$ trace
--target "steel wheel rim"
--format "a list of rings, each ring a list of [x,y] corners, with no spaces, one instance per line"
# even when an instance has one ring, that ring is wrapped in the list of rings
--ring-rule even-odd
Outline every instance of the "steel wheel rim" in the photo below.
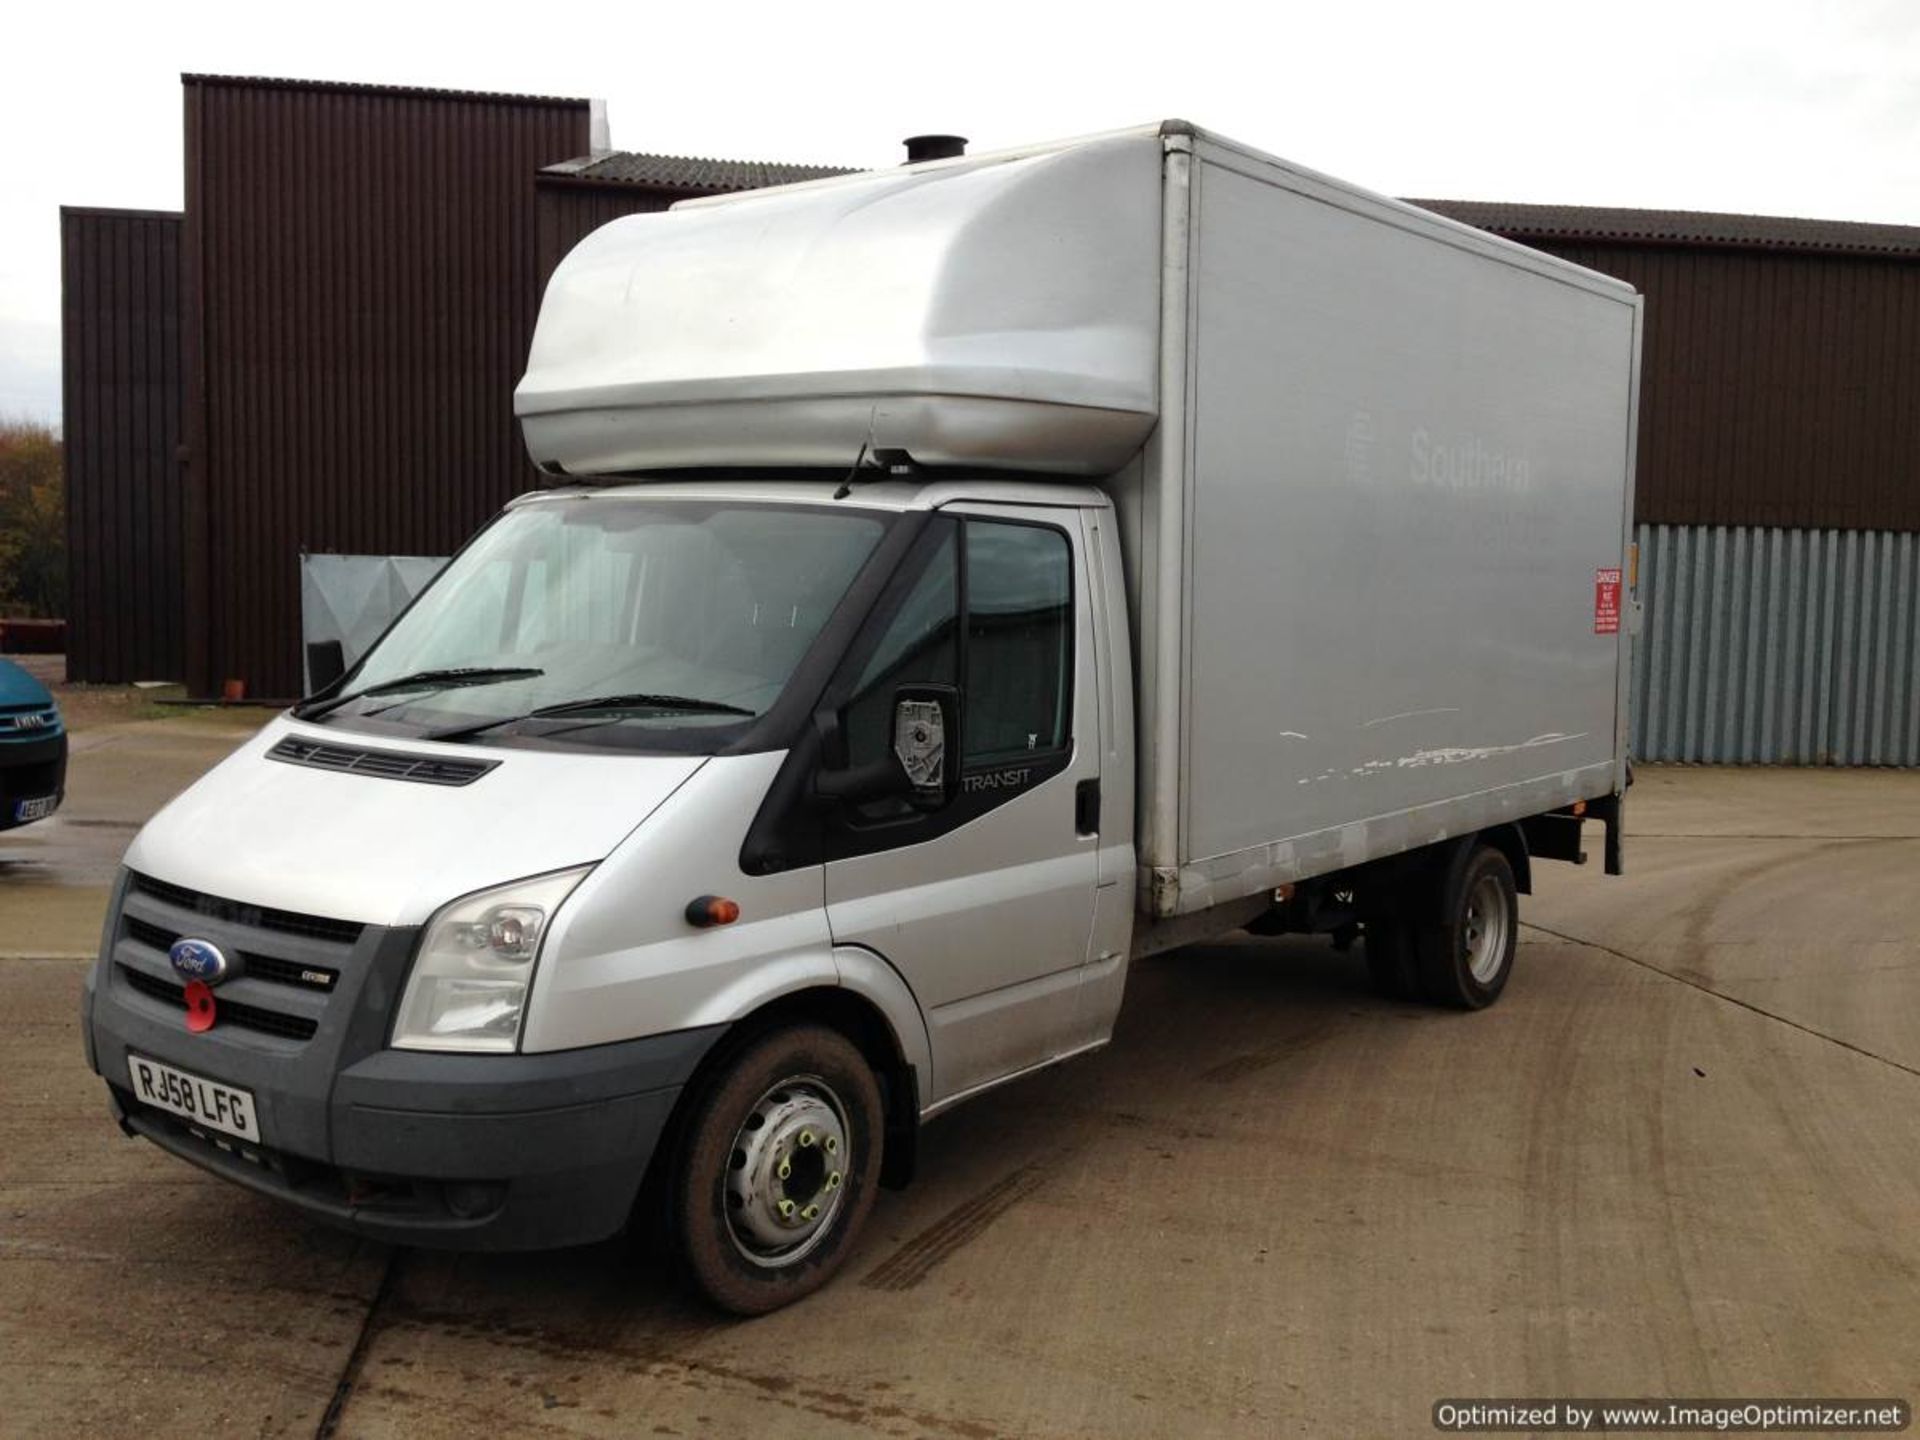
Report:
[[[1507,945],[1509,918],[1505,891],[1496,876],[1490,874],[1481,876],[1469,892],[1462,924],[1463,948],[1469,971],[1473,979],[1482,986],[1491,984],[1497,977],[1504,963]]]
[[[755,1265],[774,1269],[797,1263],[816,1248],[830,1232],[845,1198],[851,1152],[845,1108],[832,1088],[816,1075],[791,1076],[769,1087],[749,1110],[734,1138],[723,1183],[723,1206],[729,1235],[739,1254]]]

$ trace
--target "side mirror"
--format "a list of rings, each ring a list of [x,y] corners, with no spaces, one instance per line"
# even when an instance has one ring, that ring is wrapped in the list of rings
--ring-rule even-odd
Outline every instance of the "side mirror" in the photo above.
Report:
[[[905,799],[922,812],[940,809],[951,803],[959,794],[960,696],[956,687],[932,684],[904,685],[895,691],[892,742],[893,753],[910,787]]]
[[[917,810],[928,812],[946,807],[959,793],[959,752],[960,695],[955,686],[916,684],[898,687],[894,696],[890,754],[868,764],[842,770],[823,770],[815,776],[813,790],[820,799],[865,805],[886,798],[899,798]]]

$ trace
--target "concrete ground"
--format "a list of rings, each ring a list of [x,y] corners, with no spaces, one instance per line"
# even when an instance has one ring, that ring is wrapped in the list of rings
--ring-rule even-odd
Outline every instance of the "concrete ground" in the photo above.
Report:
[[[96,947],[104,907],[121,854],[142,823],[168,800],[253,733],[269,713],[253,709],[163,709],[133,690],[61,689],[57,694],[70,731],[67,800],[52,819],[0,833],[0,900],[6,923],[0,926],[0,955],[45,957],[89,954]]]
[[[1372,997],[1360,961],[1315,941],[1236,938],[1140,964],[1116,1042],[1103,1053],[983,1098],[929,1129],[916,1186],[881,1198],[860,1252],[838,1282],[799,1307],[747,1324],[716,1319],[615,1245],[540,1257],[467,1257],[396,1251],[339,1237],[117,1134],[80,1056],[77,993],[107,874],[133,823],[243,734],[224,717],[107,725],[76,740],[71,807],[62,821],[0,839],[0,1013],[11,1028],[0,1069],[0,1435],[695,1436],[1423,1435],[1440,1396],[1914,1396],[1920,1362],[1920,773],[1645,770],[1633,795],[1628,879],[1543,863],[1515,978],[1499,1005],[1480,1015],[1438,1014]]]

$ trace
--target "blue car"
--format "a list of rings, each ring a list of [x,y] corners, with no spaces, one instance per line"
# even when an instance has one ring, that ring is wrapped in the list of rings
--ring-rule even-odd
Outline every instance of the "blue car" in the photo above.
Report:
[[[0,830],[10,829],[52,815],[63,799],[68,746],[64,725],[53,697],[44,685],[17,665],[0,658]]]

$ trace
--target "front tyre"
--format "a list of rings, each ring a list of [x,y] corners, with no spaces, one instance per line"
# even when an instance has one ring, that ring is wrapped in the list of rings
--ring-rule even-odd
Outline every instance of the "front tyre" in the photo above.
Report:
[[[811,1025],[778,1029],[752,1041],[718,1074],[694,1107],[674,1175],[671,1213],[678,1249],[694,1286],[714,1305],[741,1315],[763,1314],[802,1298],[828,1280],[848,1255],[875,1199],[882,1155],[883,1111],[877,1080],[859,1049],[835,1030]]]
[[[1475,848],[1442,884],[1437,910],[1417,935],[1420,987],[1429,1003],[1469,1010],[1484,1008],[1497,999],[1512,972],[1519,927],[1517,886],[1510,863],[1501,851],[1488,844]]]

